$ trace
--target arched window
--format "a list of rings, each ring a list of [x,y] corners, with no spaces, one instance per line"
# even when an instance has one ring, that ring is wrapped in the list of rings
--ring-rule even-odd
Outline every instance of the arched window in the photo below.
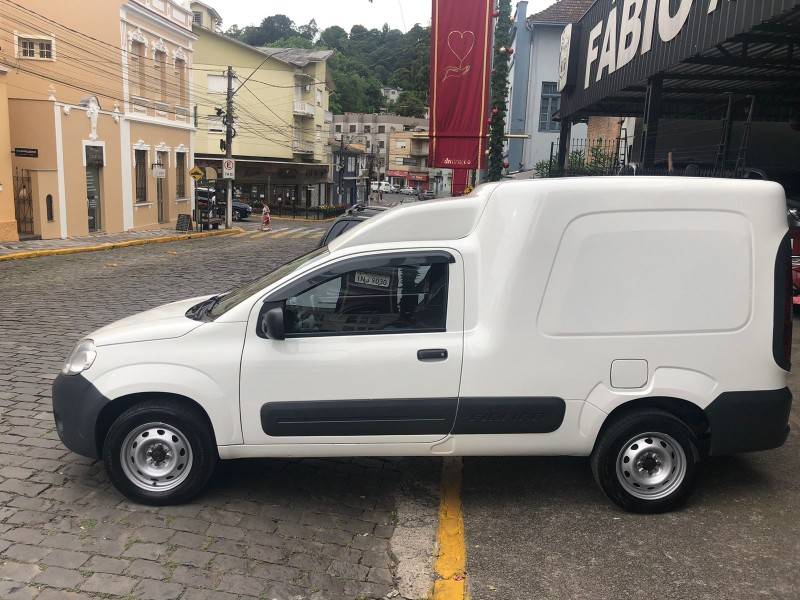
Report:
[[[46,214],[48,222],[52,222],[54,219],[53,196],[49,193],[46,197]]]

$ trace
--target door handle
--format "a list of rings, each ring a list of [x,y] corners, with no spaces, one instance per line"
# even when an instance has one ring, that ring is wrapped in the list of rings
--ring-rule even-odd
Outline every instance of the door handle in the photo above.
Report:
[[[445,349],[422,349],[417,352],[417,356],[418,360],[423,361],[442,361],[448,359],[448,351]]]

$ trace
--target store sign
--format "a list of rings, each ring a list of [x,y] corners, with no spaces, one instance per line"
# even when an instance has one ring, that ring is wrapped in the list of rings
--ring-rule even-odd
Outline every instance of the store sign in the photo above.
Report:
[[[39,154],[38,149],[34,148],[22,148],[18,147],[14,149],[14,155],[17,157],[38,158]]]
[[[623,70],[637,57],[645,56],[653,49],[656,38],[667,45],[686,30],[695,4],[705,3],[705,7],[698,11],[702,18],[706,18],[717,10],[723,2],[730,2],[734,0],[618,0],[611,3],[608,12],[595,24],[588,23],[589,31],[585,58],[585,66],[583,88],[587,89],[617,71]],[[561,69],[559,85],[561,90],[567,87],[570,76],[574,77],[577,66],[570,63],[574,36],[570,34],[570,40],[562,38],[560,64]]]

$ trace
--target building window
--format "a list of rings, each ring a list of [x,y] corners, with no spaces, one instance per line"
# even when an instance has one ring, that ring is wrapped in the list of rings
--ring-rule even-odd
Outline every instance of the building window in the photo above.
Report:
[[[367,125],[365,125],[364,128],[364,133],[371,133],[371,126]]]
[[[53,198],[51,194],[46,195],[46,214],[48,222],[54,222],[54,213]]]
[[[137,203],[147,203],[147,151],[137,149],[135,152],[135,172],[136,194],[135,198]]]
[[[395,145],[396,149],[407,149],[407,140],[396,140],[396,141]]]
[[[143,43],[139,42],[132,42],[131,51],[131,69],[136,71],[137,78],[138,96],[141,97],[146,97],[145,79],[146,81],[145,62],[145,48]]]
[[[322,106],[323,97],[323,93],[322,90],[318,89],[316,91],[316,98],[317,106]]]
[[[367,139],[366,142],[366,147],[368,150],[371,146],[371,143],[369,139]]]
[[[340,125],[335,125],[335,132],[337,133],[341,133],[342,131],[342,126]]]
[[[378,143],[378,148],[380,149],[384,149],[385,147],[385,142],[382,140],[381,139]]]
[[[178,88],[178,105],[184,108],[187,104],[186,83],[186,65],[184,60],[178,59],[175,61],[175,65]]]
[[[357,130],[357,126],[355,125],[350,125],[349,128],[349,132],[351,133],[355,133]]]
[[[207,87],[209,93],[220,94],[227,94],[227,77],[218,75],[207,75]]]
[[[539,119],[539,131],[545,132],[552,131],[560,131],[560,124],[553,120],[553,115],[560,109],[560,95],[557,88],[557,83],[553,82],[543,82],[541,100]]]
[[[379,125],[378,128],[378,132],[379,134],[383,134],[386,132],[386,128],[385,125]]]
[[[202,12],[198,11],[193,11],[193,23],[197,25],[202,26],[203,20],[203,16]]]
[[[48,38],[18,38],[18,58],[49,60],[53,60],[53,40]]]
[[[167,90],[166,67],[167,56],[165,52],[156,51],[154,56],[156,64],[156,68],[160,85],[160,98],[161,102],[167,102]]]
[[[182,152],[178,152],[176,155],[176,197],[180,199],[186,198],[186,153]]]

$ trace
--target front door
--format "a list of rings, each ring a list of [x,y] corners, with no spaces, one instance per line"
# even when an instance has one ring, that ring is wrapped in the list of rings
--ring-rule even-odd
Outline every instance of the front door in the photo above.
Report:
[[[252,310],[241,365],[241,408],[244,444],[373,443],[432,442],[444,437],[451,431],[457,408],[463,347],[463,266],[456,252],[435,251],[380,254],[347,259],[325,267],[269,295],[265,307],[284,307],[286,340],[274,340],[259,336],[257,324],[261,314],[262,302]]]
[[[97,164],[87,164],[86,171],[87,195],[88,219],[88,228],[89,232],[96,232],[102,229],[101,213],[100,168]]]
[[[167,182],[166,177],[166,168],[168,160],[167,152],[159,151],[157,154],[157,164],[164,170],[159,174],[164,175],[156,179],[157,189],[157,198],[158,220],[159,223],[164,223],[167,221],[166,208],[166,186]]]

